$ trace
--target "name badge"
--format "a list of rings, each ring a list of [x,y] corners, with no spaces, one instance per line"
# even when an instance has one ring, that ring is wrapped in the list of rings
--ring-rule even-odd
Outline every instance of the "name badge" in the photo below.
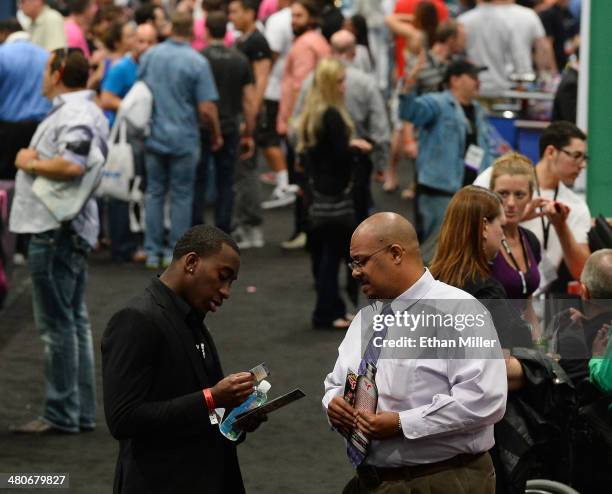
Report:
[[[474,171],[479,172],[481,164],[484,158],[485,153],[483,149],[473,144],[470,144],[465,155],[464,159],[464,163],[466,167]]]

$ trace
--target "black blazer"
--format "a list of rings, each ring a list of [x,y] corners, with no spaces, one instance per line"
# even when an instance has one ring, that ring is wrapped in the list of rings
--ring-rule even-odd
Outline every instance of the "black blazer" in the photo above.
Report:
[[[201,390],[216,384],[223,376],[216,349],[211,338],[207,335],[207,346],[212,352],[214,375],[208,375],[196,348],[192,332],[167,287],[155,278],[141,296],[135,299],[111,318],[102,340],[102,362],[105,417],[112,435],[121,442],[116,469],[113,493],[118,494],[170,493],[227,494],[239,494],[245,492],[236,454],[236,445],[222,436],[217,427],[210,424],[208,413]]]

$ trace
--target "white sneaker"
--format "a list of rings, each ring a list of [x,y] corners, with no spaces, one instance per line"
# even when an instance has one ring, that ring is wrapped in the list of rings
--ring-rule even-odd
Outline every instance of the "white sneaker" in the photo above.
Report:
[[[240,250],[244,250],[252,248],[262,248],[265,244],[263,230],[259,227],[250,227],[245,225],[237,227],[232,234]]]
[[[307,234],[304,232],[300,232],[299,234],[289,240],[281,242],[281,248],[288,250],[295,250],[304,248],[306,246],[307,238]]]
[[[273,191],[270,199],[261,203],[262,209],[271,209],[286,206],[291,204],[295,202],[296,198],[296,193],[299,188],[295,185],[291,185],[284,187],[276,187]]]
[[[260,227],[250,227],[250,234],[251,246],[255,248],[262,248],[265,244],[263,229]]]

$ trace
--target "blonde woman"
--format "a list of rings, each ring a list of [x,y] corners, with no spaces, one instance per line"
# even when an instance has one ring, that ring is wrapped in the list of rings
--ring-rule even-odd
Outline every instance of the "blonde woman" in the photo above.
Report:
[[[350,236],[356,222],[352,205],[352,171],[355,152],[371,152],[372,146],[368,141],[353,138],[354,126],[344,103],[345,83],[345,68],[338,60],[322,59],[315,70],[313,84],[306,98],[303,111],[298,121],[298,143],[297,148],[307,179],[307,198],[310,226],[308,240],[317,295],[317,299],[312,318],[314,328],[348,329],[352,315],[346,313],[346,306],[340,295],[338,277],[341,259],[348,259]]]
[[[541,257],[541,247],[535,234],[519,225],[532,198],[536,186],[533,165],[527,157],[515,152],[510,152],[493,162],[490,189],[499,195],[503,204],[506,220],[504,227],[504,239],[499,253],[491,265],[491,275],[503,285],[507,295],[521,311],[525,319],[532,324],[535,331],[539,333],[540,326],[532,305],[532,295],[537,289],[540,283],[540,273],[538,267]]]

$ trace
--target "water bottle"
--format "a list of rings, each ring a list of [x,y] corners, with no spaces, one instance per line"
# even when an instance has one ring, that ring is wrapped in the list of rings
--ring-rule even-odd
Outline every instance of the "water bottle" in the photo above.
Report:
[[[220,429],[221,433],[227,438],[233,441],[237,441],[243,433],[242,430],[234,426],[237,416],[245,412],[261,406],[267,399],[267,394],[271,387],[271,384],[267,381],[263,380],[257,387],[255,391],[240,405],[234,408],[221,424]]]
[[[375,379],[377,368],[373,363],[369,362],[366,365],[366,373],[358,377],[356,389],[354,408],[359,411],[364,411],[372,413],[376,413],[378,398],[378,392]],[[357,427],[353,431],[349,439],[353,446],[364,455],[366,455],[369,447],[370,441]]]

